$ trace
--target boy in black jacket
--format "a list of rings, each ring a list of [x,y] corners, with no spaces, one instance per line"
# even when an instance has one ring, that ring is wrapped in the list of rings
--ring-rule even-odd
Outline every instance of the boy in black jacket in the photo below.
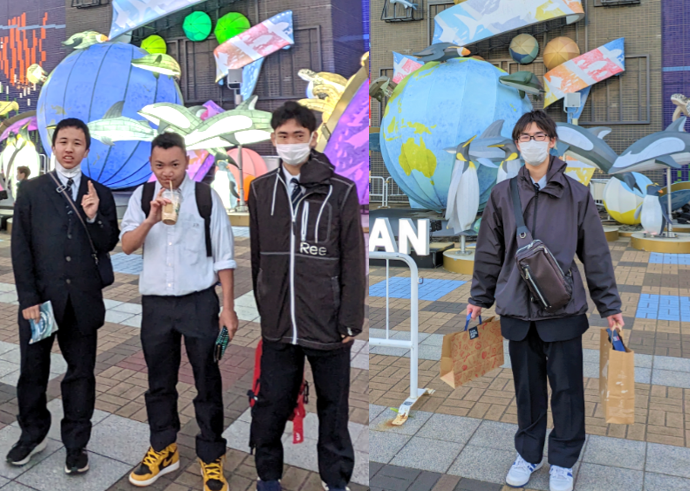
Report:
[[[256,464],[259,480],[256,489],[266,491],[279,490],[283,467],[282,433],[295,406],[303,376],[305,355],[313,370],[319,420],[318,456],[321,477],[327,490],[344,490],[351,477],[354,466],[354,452],[348,430],[348,402],[350,371],[350,350],[353,338],[361,332],[364,318],[365,276],[365,252],[356,186],[352,181],[335,174],[333,166],[326,156],[313,150],[316,143],[316,119],[311,111],[294,102],[289,102],[274,112],[272,141],[281,159],[280,168],[252,181],[249,198],[252,269],[254,292],[261,319],[263,350],[261,361],[261,384],[257,401],[252,410],[251,445],[256,448]]]

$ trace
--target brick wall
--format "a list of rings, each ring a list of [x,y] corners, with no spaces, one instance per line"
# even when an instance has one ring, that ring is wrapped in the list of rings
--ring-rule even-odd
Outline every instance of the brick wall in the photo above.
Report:
[[[540,43],[540,56],[531,65],[518,65],[511,61],[507,46],[516,33],[509,33],[469,47],[473,53],[512,72],[519,70],[532,70],[537,76],[543,76],[544,68],[541,54],[547,42],[559,36],[567,36],[576,41],[582,54],[620,37],[625,37],[626,55],[648,55],[650,95],[648,124],[609,124],[613,130],[605,140],[619,153],[640,138],[663,128],[661,64],[661,2],[657,0],[642,0],[641,5],[617,7],[594,7],[593,0],[586,0],[587,20],[568,26],[561,19],[519,31],[533,34]],[[393,51],[408,54],[421,50],[430,44],[434,24],[433,18],[436,13],[455,5],[452,0],[443,4],[435,0],[429,7],[431,15],[427,16],[427,0],[417,0],[422,4],[425,18],[420,21],[387,23],[381,20],[382,1],[371,6],[372,77],[377,78],[383,69],[393,69]],[[646,59],[626,60],[626,72],[622,75],[623,91],[619,94],[617,77],[594,87],[580,122],[606,120],[607,112],[611,120],[619,117],[620,101],[623,101],[623,121],[647,120],[647,78]],[[372,175],[389,177],[378,152],[372,158]],[[547,111],[558,121],[567,121],[561,102],[556,102]],[[372,125],[377,126],[379,122],[379,106],[376,102],[372,107]],[[540,101],[534,101],[535,108],[542,107]],[[676,0],[680,4],[687,4],[687,0]]]

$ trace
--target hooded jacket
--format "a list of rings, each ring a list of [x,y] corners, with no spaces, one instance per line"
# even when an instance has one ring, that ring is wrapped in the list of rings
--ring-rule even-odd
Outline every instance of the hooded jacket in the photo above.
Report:
[[[617,287],[609,248],[594,201],[588,188],[564,174],[566,163],[552,156],[547,174],[547,184],[542,190],[536,191],[526,167],[521,168],[518,175],[518,188],[523,210],[525,223],[534,238],[542,241],[552,252],[564,272],[571,271],[573,278],[573,293],[570,303],[555,313],[546,312],[537,301],[532,300],[527,286],[521,276],[514,260],[517,249],[516,224],[510,190],[510,179],[497,184],[492,191],[482,218],[475,254],[475,266],[469,303],[488,309],[496,302],[496,311],[502,318],[502,331],[505,338],[521,341],[527,334],[530,324],[518,322],[536,322],[540,337],[547,342],[573,338],[585,332],[588,327],[586,316],[588,305],[582,276],[575,261],[576,254],[583,264],[591,297],[602,317],[621,313],[621,303]],[[579,322],[568,324],[567,320]]]
[[[251,183],[249,199],[252,276],[255,296],[261,319],[262,336],[269,341],[280,341],[315,349],[328,350],[342,347],[342,336],[355,336],[361,333],[364,320],[365,290],[366,285],[364,240],[360,217],[358,196],[354,182],[336,174],[333,166],[324,154],[312,151],[309,161],[302,166],[300,173],[300,184],[307,190],[293,209],[288,186],[284,179],[282,162],[278,169],[256,179]]]

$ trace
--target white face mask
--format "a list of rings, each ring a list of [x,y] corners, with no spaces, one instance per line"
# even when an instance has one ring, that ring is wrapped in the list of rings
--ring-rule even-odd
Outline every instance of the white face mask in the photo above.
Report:
[[[67,169],[62,166],[56,158],[55,161],[55,168],[59,173],[68,178],[72,178],[73,179],[81,174],[81,164],[78,165],[70,169]],[[53,156],[54,158],[54,153]]]
[[[539,166],[545,162],[549,153],[549,141],[539,142],[532,140],[528,142],[520,142],[520,148],[521,156],[526,163],[533,166]]]
[[[310,136],[309,142],[305,143],[291,144],[276,144],[276,151],[284,163],[291,165],[298,165],[305,162],[310,153],[311,149],[310,143],[314,134]]]

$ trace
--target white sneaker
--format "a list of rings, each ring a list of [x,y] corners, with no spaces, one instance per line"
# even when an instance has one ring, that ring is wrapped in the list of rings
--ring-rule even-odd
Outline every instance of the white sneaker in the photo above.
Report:
[[[506,484],[514,488],[522,488],[528,483],[532,473],[542,467],[544,463],[544,459],[538,464],[533,464],[526,461],[518,454],[516,459],[509,471],[506,478]]]
[[[550,491],[573,491],[573,481],[572,468],[565,468],[553,465],[550,466]]]

